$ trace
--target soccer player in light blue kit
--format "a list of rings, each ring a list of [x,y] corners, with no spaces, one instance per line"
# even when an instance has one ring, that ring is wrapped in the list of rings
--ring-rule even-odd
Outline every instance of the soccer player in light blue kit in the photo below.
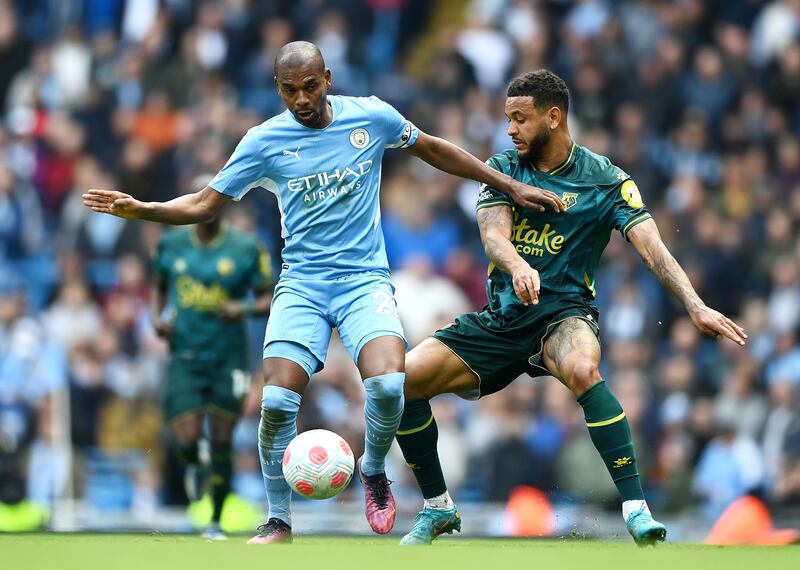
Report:
[[[378,196],[384,148],[401,148],[445,172],[482,182],[506,192],[521,205],[543,210],[546,205],[560,212],[564,205],[554,193],[525,185],[490,167],[457,146],[422,132],[381,99],[328,96],[332,78],[317,47],[307,42],[293,42],[282,47],[275,59],[276,86],[288,110],[249,130],[225,166],[204,190],[163,203],[144,203],[116,191],[88,190],[83,202],[95,211],[172,224],[191,224],[211,218],[231,199],[239,200],[251,189],[261,188],[276,194],[281,214],[282,235],[285,241],[282,270],[274,296],[264,344],[264,386],[259,437],[259,449],[269,506],[268,520],[248,543],[263,544],[291,541],[290,489],[282,475],[281,460],[286,447],[296,433],[296,418],[303,392],[312,374],[322,369],[332,330],[335,326],[363,379],[365,388],[365,451],[356,466],[366,494],[366,516],[374,532],[389,533],[395,521],[395,504],[383,466],[403,412],[405,340],[395,304],[381,227]]]

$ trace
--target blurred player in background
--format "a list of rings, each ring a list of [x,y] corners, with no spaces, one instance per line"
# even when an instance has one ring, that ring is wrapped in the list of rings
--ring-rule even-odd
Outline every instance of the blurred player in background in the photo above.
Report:
[[[231,488],[232,466],[232,434],[250,385],[250,363],[244,319],[252,315],[268,314],[274,283],[269,256],[255,238],[234,229],[217,217],[192,227],[173,230],[164,234],[159,242],[155,262],[154,312],[157,334],[168,340],[170,349],[164,405],[165,411],[180,459],[186,468],[185,481],[187,495],[190,500],[200,500],[209,479],[213,508],[211,523],[203,532],[204,537],[213,540],[225,539],[219,524],[223,503]],[[205,419],[210,437],[210,478],[198,455],[198,444],[202,437]]]
[[[249,543],[291,542],[291,492],[282,474],[281,462],[286,446],[296,434],[296,419],[303,392],[312,374],[323,368],[333,327],[337,327],[343,342],[359,370],[365,386],[365,450],[357,465],[366,494],[366,516],[375,533],[388,533],[395,521],[395,504],[383,466],[403,412],[405,341],[393,294],[381,226],[378,195],[384,149],[401,148],[446,172],[489,184],[531,208],[544,209],[543,203],[559,210],[563,204],[554,193],[527,186],[492,168],[450,142],[422,133],[391,106],[376,98],[328,96],[332,79],[318,48],[309,42],[291,42],[280,49],[275,60],[275,83],[288,110],[249,130],[223,169],[202,191],[163,203],[144,203],[115,191],[89,190],[83,202],[95,211],[174,224],[194,223],[212,218],[230,199],[240,200],[251,188],[265,188],[277,196],[285,245],[282,254],[282,270],[265,336],[264,361],[265,383],[258,446],[269,504],[268,519]]]
[[[600,375],[599,315],[595,305],[594,274],[612,230],[618,230],[635,248],[651,272],[676,296],[700,331],[745,345],[746,334],[737,324],[704,304],[677,262],[667,250],[633,180],[606,158],[574,143],[567,127],[569,95],[565,82],[550,71],[540,70],[517,77],[508,87],[505,111],[514,148],[489,158],[488,165],[522,182],[558,192],[566,206],[566,213],[534,211],[517,205],[490,185],[482,185],[477,204],[477,217],[484,248],[491,262],[487,287],[488,306],[482,311],[463,315],[412,350],[407,357],[406,407],[396,436],[407,462],[412,468],[425,500],[411,532],[403,538],[402,544],[428,544],[442,533],[460,529],[461,519],[448,493],[437,454],[437,428],[428,399],[446,391],[473,400],[500,390],[524,373],[534,376],[552,375],[570,389],[582,407],[592,441],[602,457],[622,499],[623,518],[637,545],[653,544],[666,538],[666,527],[652,518],[643,494],[629,425],[621,406]]]

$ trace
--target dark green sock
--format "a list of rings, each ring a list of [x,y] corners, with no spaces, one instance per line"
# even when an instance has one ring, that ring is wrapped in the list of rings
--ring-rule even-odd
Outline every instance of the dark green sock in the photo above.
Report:
[[[630,500],[644,500],[629,423],[617,399],[609,389],[604,381],[600,381],[576,399],[583,408],[591,439],[602,457],[623,501]]]
[[[437,425],[432,413],[429,401],[425,398],[416,400],[406,400],[403,414],[396,437],[405,459],[413,472],[424,498],[429,499],[445,493],[447,489],[437,452],[438,430]]]
[[[176,442],[175,446],[178,459],[183,466],[199,464],[198,450],[198,446],[196,442],[192,444],[184,446]]]
[[[219,523],[224,502],[231,489],[232,467],[232,463],[231,450],[229,446],[223,447],[213,447],[211,453],[211,492],[213,505],[212,522]]]

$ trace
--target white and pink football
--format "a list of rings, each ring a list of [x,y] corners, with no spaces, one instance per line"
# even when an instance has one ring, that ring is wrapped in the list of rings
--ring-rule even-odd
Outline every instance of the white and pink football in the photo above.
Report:
[[[295,437],[289,444],[283,456],[282,467],[285,480],[296,493],[311,499],[326,499],[334,497],[343,491],[351,480],[354,470],[354,459],[352,451],[346,441],[336,433],[326,430],[318,429],[304,432]]]

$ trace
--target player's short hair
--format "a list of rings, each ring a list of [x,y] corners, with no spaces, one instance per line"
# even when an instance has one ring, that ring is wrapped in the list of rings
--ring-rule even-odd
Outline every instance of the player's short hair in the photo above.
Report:
[[[511,81],[507,90],[507,97],[532,97],[534,105],[537,109],[547,109],[554,106],[559,107],[564,113],[568,113],[569,101],[569,92],[565,81],[551,71],[545,69],[541,69],[536,71],[525,73],[518,76]]]
[[[321,52],[315,44],[305,41],[295,41],[284,45],[278,51],[275,58],[274,67],[276,76],[281,69],[295,69],[309,64],[313,64],[319,69],[325,71],[325,63]]]

